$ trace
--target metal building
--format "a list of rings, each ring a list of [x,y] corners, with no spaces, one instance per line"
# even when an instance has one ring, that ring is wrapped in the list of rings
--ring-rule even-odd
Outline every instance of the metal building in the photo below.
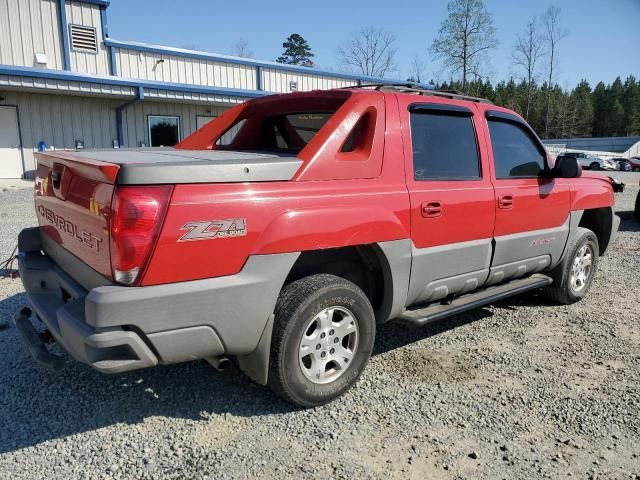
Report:
[[[630,158],[636,156],[640,156],[640,136],[630,136],[628,137],[603,137],[581,138],[548,139],[543,141],[546,146],[558,153],[566,151],[578,151],[590,153],[595,156],[608,157],[617,157]]]
[[[33,152],[40,148],[106,148],[152,146],[170,146],[191,133],[228,108],[247,99],[271,93],[333,88],[378,81],[380,79],[147,44],[114,40],[109,36],[107,17],[109,0],[0,0],[0,178],[17,178],[31,175],[35,167]]]

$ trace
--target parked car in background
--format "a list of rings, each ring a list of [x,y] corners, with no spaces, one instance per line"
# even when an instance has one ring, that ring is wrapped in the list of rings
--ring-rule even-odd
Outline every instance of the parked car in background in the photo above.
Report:
[[[633,171],[640,171],[640,157],[633,157],[629,159],[629,161],[630,163]]]
[[[618,170],[617,165],[615,162],[586,154],[582,152],[564,152],[557,157],[556,161],[560,160],[560,158],[576,158],[580,164],[584,169],[597,170]]]
[[[632,169],[631,163],[630,163],[629,159],[623,158],[612,158],[611,160],[617,164],[617,170],[622,171],[631,171]]]
[[[604,159],[597,157],[592,157],[595,158],[599,163],[599,169],[605,170],[618,171],[620,168],[617,162],[613,160],[609,159]],[[597,171],[596,167],[591,169],[596,169]]]

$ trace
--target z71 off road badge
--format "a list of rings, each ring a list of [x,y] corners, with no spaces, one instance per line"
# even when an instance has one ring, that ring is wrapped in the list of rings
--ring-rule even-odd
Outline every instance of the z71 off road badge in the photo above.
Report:
[[[233,219],[189,222],[180,228],[180,230],[189,230],[177,241],[181,242],[186,241],[204,240],[208,239],[246,236],[246,218]]]

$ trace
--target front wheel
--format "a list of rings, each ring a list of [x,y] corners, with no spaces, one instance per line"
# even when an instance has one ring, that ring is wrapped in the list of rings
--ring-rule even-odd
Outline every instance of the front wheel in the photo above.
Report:
[[[268,383],[271,389],[285,399],[300,406],[309,407],[325,404],[340,396],[356,383],[369,360],[375,337],[375,318],[371,304],[365,294],[353,283],[332,275],[321,274],[303,278],[288,285],[282,291],[276,305],[272,339]]]
[[[565,254],[561,262],[551,271],[550,275],[553,279],[553,283],[544,289],[545,294],[554,301],[563,304],[569,304],[574,303],[582,299],[590,289],[597,266],[599,254],[599,245],[596,235],[589,229],[578,227],[575,235],[566,248]]]
[[[590,164],[590,169],[593,170],[600,170],[600,164],[596,162],[594,162]]]

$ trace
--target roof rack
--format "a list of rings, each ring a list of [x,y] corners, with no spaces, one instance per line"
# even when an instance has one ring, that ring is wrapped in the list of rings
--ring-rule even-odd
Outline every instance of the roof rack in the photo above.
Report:
[[[345,89],[355,89],[353,88],[366,89],[368,88],[380,91],[394,91],[402,93],[415,93],[420,95],[462,100],[470,101],[478,103],[493,104],[490,100],[482,98],[465,95],[464,93],[454,90],[439,90],[431,89],[420,84],[414,83],[399,84],[380,83],[376,84],[366,84],[354,86],[342,87]]]

